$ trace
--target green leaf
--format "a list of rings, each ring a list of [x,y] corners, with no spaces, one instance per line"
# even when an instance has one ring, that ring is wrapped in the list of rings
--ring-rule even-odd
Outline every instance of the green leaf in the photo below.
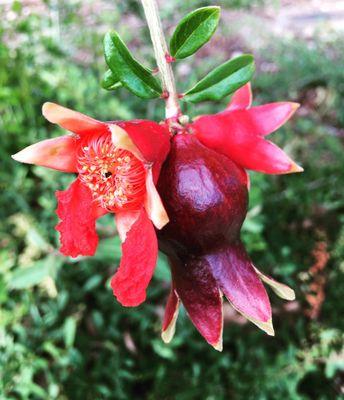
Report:
[[[36,262],[32,266],[23,268],[19,268],[14,272],[10,281],[9,285],[11,289],[25,289],[41,283],[47,276],[54,277],[58,269],[59,269],[63,262],[61,257],[57,257],[54,255],[50,255],[45,258]]]
[[[192,88],[185,93],[183,100],[195,103],[208,100],[219,100],[235,91],[246,83],[252,78],[255,68],[254,63],[254,59],[252,55],[243,55],[226,62],[216,68],[207,75]]]
[[[175,359],[175,352],[169,347],[165,345],[161,340],[156,339],[152,341],[152,346],[154,350],[154,352],[162,358],[171,360]]]
[[[208,41],[209,41],[217,28],[220,16],[220,7],[214,6],[200,8],[188,14],[180,21],[175,30],[170,41],[170,51],[172,56],[178,59],[183,59],[193,54]]]
[[[137,96],[145,99],[149,99],[158,97],[162,94],[162,89],[160,83],[153,75],[151,71],[134,59],[129,50],[116,32],[109,32],[105,35],[104,42],[104,52],[106,61],[110,69],[121,84]]]
[[[119,80],[110,69],[106,71],[101,82],[101,87],[107,90],[114,90],[122,86],[121,82]]]
[[[95,289],[102,281],[102,275],[98,274],[96,275],[92,275],[86,282],[83,287],[84,292],[89,292]]]
[[[65,321],[63,330],[64,332],[64,338],[65,346],[68,348],[73,346],[75,338],[76,333],[77,325],[76,319],[73,317],[68,317]]]

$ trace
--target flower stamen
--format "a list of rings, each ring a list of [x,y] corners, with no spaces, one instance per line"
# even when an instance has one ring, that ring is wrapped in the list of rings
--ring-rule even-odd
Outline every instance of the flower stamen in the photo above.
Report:
[[[112,142],[110,135],[95,135],[90,137],[85,138],[85,145],[81,146],[78,155],[78,164],[79,176],[83,183],[91,189],[94,200],[99,201],[100,205],[111,212],[116,212],[126,210],[135,210],[140,209],[146,191],[145,184],[146,171],[142,162],[127,150],[116,148]]]

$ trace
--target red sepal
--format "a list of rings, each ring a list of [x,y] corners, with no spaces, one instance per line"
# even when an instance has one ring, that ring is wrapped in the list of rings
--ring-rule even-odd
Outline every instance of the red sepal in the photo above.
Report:
[[[163,332],[164,331],[168,328],[172,321],[177,309],[178,305],[178,298],[175,292],[175,291],[174,287],[171,287],[171,288],[166,305],[165,310],[162,327]]]
[[[195,121],[192,126],[195,131],[197,137],[204,145],[221,153],[227,156],[243,168],[257,171],[269,174],[282,174],[302,171],[302,168],[296,165],[282,150],[272,143],[266,140],[261,136],[255,135],[249,130],[250,126],[247,118],[240,118],[252,109],[246,111],[238,110],[230,112],[224,112],[219,114],[202,116]]]
[[[173,337],[175,332],[175,328],[178,315],[179,307],[180,302],[175,290],[174,284],[172,282],[172,286],[170,291],[165,309],[163,321],[162,326],[162,338],[165,343],[169,343]]]
[[[287,122],[297,109],[300,106],[296,103],[288,102],[276,102],[249,108],[248,110],[240,109],[228,109],[218,114],[216,114],[226,118],[225,121],[227,125],[227,129],[233,134],[265,136],[274,132]]]
[[[171,262],[172,267],[173,279],[176,291],[189,315],[193,323],[203,337],[216,349],[222,351],[223,310],[221,294],[216,281],[212,275],[208,265],[203,257],[190,259],[187,263],[182,263],[178,261]]]
[[[251,85],[249,81],[248,83],[243,86],[235,92],[228,106],[227,106],[226,110],[231,111],[238,109],[246,109],[251,107],[252,101],[252,94]]]
[[[247,318],[271,335],[274,334],[271,321],[272,315],[270,303],[267,293],[253,266],[251,261],[245,250],[243,245],[239,242],[226,245],[205,256],[213,275],[217,282],[220,289],[231,303],[235,309],[241,313]]]

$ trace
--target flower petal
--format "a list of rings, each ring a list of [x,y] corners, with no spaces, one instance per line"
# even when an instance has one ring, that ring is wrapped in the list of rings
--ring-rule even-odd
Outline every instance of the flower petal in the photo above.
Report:
[[[251,107],[252,101],[252,96],[251,83],[249,82],[243,86],[235,92],[226,110],[231,111],[239,109],[247,109]]]
[[[235,309],[271,336],[275,334],[272,326],[272,316],[270,302],[264,287],[255,271],[249,258],[242,244],[238,242],[233,244],[228,244],[205,257],[220,288],[226,297]]]
[[[244,129],[242,129],[242,123],[233,119],[229,125],[227,115],[221,114],[211,116],[211,115],[201,117],[194,122],[193,126],[198,138],[204,145],[221,153],[227,156],[243,168],[257,171],[269,174],[283,174],[303,171],[303,169],[287,156],[282,150],[272,143],[264,139],[263,137],[250,134]],[[227,114],[232,116],[241,111],[239,110]]]
[[[162,327],[162,331],[161,335],[162,339],[165,343],[169,343],[172,339],[174,335],[175,331],[176,323],[178,317],[179,307],[180,301],[177,295],[173,286],[172,285],[169,295],[166,306],[165,311]]]
[[[98,238],[95,227],[95,222],[98,215],[97,207],[93,201],[92,194],[89,188],[83,185],[79,179],[76,179],[66,191],[57,191],[56,195],[58,202],[58,206],[56,212],[58,216],[61,220],[56,227],[56,230],[60,232],[61,253],[67,256],[76,257],[80,255],[87,256],[91,256],[95,254],[98,243]]]
[[[145,120],[134,120],[132,121],[126,121],[115,123],[119,126],[124,129],[143,156],[146,161],[151,162],[162,162],[166,158],[170,148],[170,136],[166,127],[153,121]]]
[[[24,163],[33,164],[65,172],[77,172],[77,161],[76,152],[78,144],[76,138],[67,135],[41,141],[27,147],[12,156],[14,160]]]
[[[157,229],[162,229],[169,221],[167,213],[164,207],[161,199],[154,184],[153,179],[152,170],[151,168],[147,170],[146,183],[146,187],[145,208],[149,217]]]
[[[72,132],[79,135],[86,134],[94,132],[105,133],[109,132],[107,124],[96,120],[83,114],[70,109],[66,108],[54,103],[47,102],[43,105],[42,109],[42,113],[45,118],[52,123],[57,124],[63,128]]]
[[[286,285],[279,282],[275,280],[269,276],[264,274],[255,267],[254,268],[255,270],[258,275],[264,283],[268,284],[277,295],[283,299],[288,300],[290,301],[295,300],[295,291]]]
[[[132,153],[145,164],[152,168],[153,178],[153,182],[157,183],[161,168],[163,162],[167,156],[170,148],[170,138],[166,126],[157,124],[152,121],[128,121],[124,122],[109,123],[109,128],[112,135],[112,140],[115,146],[129,151]],[[150,132],[149,128],[153,128]]]
[[[111,134],[112,142],[116,148],[119,148],[124,149],[131,152],[133,155],[144,163],[146,161],[143,156],[126,131],[122,128],[116,124],[109,124],[109,128],[111,132]]]
[[[101,205],[97,203],[93,203],[92,205],[93,209],[93,214],[96,219],[97,219],[107,214],[108,212],[108,210],[104,209]]]
[[[142,303],[146,297],[146,289],[152,277],[157,260],[158,248],[156,233],[153,226],[144,209],[142,209],[138,218],[132,225],[130,231],[127,232],[125,241],[122,245],[122,258],[119,267],[111,281],[111,285],[114,294],[119,302],[124,306],[136,306]]]
[[[118,233],[120,237],[122,243],[125,241],[127,233],[129,232],[133,224],[136,222],[140,215],[140,211],[123,211],[125,212],[120,212],[115,214],[116,225]]]
[[[191,258],[187,263],[183,263],[176,261],[171,261],[172,270],[176,291],[189,315],[193,323],[203,337],[217,350],[222,351],[222,345],[223,315],[222,297],[216,281],[210,271],[208,265],[204,258]]]

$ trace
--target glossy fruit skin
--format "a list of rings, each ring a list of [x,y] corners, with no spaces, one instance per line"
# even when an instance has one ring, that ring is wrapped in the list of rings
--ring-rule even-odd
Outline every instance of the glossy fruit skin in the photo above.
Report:
[[[171,257],[185,260],[191,256],[205,254],[223,243],[236,241],[239,237],[241,227],[247,213],[248,195],[245,171],[228,158],[202,145],[194,135],[187,133],[181,133],[173,137],[169,155],[162,168],[157,187],[169,217],[170,221],[158,234],[159,242],[161,250]]]

